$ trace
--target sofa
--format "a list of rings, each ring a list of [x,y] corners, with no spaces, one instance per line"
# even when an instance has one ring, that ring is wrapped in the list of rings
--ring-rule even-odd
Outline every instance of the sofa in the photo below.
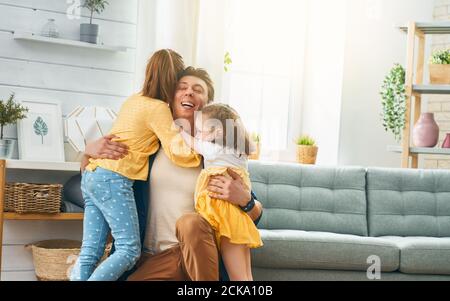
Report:
[[[249,167],[252,183],[252,188],[265,208],[264,214],[258,226],[265,246],[252,250],[253,279],[266,281],[281,280],[316,280],[320,281],[345,280],[355,281],[376,280],[450,280],[450,171],[351,167],[323,167],[250,161]]]

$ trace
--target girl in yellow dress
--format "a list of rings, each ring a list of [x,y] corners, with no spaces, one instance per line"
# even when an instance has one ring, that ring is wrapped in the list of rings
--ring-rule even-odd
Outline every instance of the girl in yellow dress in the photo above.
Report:
[[[207,220],[215,231],[217,243],[231,281],[253,281],[251,270],[250,249],[262,246],[260,235],[254,223],[248,215],[237,206],[225,201],[210,197],[207,187],[210,177],[220,175],[230,177],[227,172],[228,167],[239,174],[250,191],[251,185],[248,170],[248,156],[250,152],[250,140],[238,114],[229,106],[222,104],[212,104],[203,108],[200,114],[196,116],[196,125],[197,133],[195,139],[186,133],[182,134],[188,144],[204,158],[204,168],[197,181],[195,196],[195,210]]]

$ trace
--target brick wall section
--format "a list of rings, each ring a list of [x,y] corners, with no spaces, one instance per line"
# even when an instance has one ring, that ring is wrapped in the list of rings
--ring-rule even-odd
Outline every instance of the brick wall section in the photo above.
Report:
[[[438,146],[441,146],[445,138],[447,133],[450,133],[450,95],[433,95],[428,97],[428,111],[434,113],[437,124],[438,123],[440,130],[440,137]],[[433,169],[450,169],[450,156],[424,156],[424,168]],[[450,20],[450,0],[435,0],[434,17],[435,21],[443,21]],[[435,35],[432,39],[432,50],[450,49],[450,35]]]

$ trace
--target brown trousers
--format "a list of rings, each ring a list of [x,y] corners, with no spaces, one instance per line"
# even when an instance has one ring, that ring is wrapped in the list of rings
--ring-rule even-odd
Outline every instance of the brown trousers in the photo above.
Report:
[[[147,254],[143,254],[137,265],[137,269],[133,274],[128,277],[127,281],[144,281],[161,280],[184,281],[219,281],[219,256],[214,231],[206,220],[197,213],[191,213],[182,216],[176,223],[176,235],[179,242],[179,245],[154,255]]]

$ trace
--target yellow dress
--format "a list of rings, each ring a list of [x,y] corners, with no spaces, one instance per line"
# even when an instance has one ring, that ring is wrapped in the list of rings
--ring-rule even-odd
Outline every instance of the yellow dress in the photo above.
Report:
[[[243,211],[239,207],[228,202],[210,197],[207,188],[211,176],[222,175],[230,178],[227,172],[227,167],[218,167],[211,166],[202,171],[197,181],[195,197],[196,203],[195,208],[198,213],[207,220],[215,231],[217,243],[220,250],[220,238],[224,236],[228,238],[232,244],[244,244],[251,248],[257,248],[263,245],[259,232],[251,218]],[[248,172],[242,168],[230,168],[240,175],[249,189],[251,188],[251,184]]]

